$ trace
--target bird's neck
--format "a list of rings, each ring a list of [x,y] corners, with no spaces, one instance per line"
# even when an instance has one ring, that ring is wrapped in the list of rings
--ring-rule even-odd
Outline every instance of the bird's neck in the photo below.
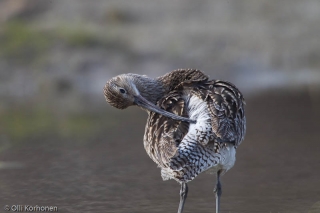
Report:
[[[160,82],[155,79],[150,78],[146,76],[140,76],[135,78],[135,84],[141,96],[145,98],[149,101],[155,104],[157,103],[157,102],[165,93],[166,92],[163,86]]]

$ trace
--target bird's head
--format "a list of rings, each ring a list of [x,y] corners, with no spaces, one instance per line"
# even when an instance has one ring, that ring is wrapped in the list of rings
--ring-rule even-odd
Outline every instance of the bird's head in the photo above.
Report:
[[[106,84],[104,88],[104,94],[107,102],[112,106],[119,109],[124,109],[132,105],[136,105],[148,111],[151,111],[173,119],[182,121],[186,121],[191,123],[195,123],[195,121],[177,115],[169,112],[162,109],[157,106],[150,100],[155,98],[152,96],[159,96],[159,85],[157,85],[157,82],[147,77],[133,74],[123,74],[112,78]]]
[[[130,106],[135,105],[135,97],[139,95],[139,91],[138,91],[134,82],[134,79],[130,76],[124,75],[120,75],[110,79],[106,84],[104,88],[104,94],[107,102],[112,106],[119,109],[124,109]]]

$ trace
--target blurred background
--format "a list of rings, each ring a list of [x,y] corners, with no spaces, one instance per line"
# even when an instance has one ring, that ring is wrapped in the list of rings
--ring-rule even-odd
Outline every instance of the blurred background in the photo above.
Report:
[[[175,212],[178,206],[180,185],[172,181],[162,182],[159,170],[145,153],[142,142],[147,114],[136,107],[122,111],[111,108],[105,101],[102,90],[106,81],[116,75],[129,72],[156,77],[179,68],[198,68],[213,78],[231,81],[242,91],[246,99],[247,129],[246,139],[238,149],[236,165],[222,179],[223,189],[222,212],[231,213],[237,212],[289,213],[320,212],[320,132],[320,0],[259,0],[220,0],[182,1],[112,0],[104,1],[66,0],[45,1],[37,0],[0,0],[0,207],[7,205],[36,205],[57,206],[60,212]],[[189,193],[184,212],[215,212],[213,189],[215,177],[203,174],[189,184]]]

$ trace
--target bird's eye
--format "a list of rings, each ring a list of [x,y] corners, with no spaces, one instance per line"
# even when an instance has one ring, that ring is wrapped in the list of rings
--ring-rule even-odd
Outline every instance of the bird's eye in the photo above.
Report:
[[[122,88],[119,89],[119,90],[122,94],[126,93],[126,90]]]

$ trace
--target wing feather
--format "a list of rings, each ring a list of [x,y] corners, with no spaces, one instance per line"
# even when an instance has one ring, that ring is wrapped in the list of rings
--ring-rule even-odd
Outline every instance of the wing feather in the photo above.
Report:
[[[211,81],[206,83],[208,97],[207,98],[208,109],[209,109],[212,115],[212,125],[213,131],[217,137],[217,139],[223,142],[234,142],[236,147],[240,144],[244,138],[246,121],[244,114],[244,108],[245,102],[243,97],[239,90],[235,86],[228,81]]]
[[[158,106],[165,110],[184,117],[188,117],[189,101],[184,99],[183,93],[187,91],[201,99],[207,104],[207,110],[210,115],[210,122],[209,126],[210,130],[206,129],[202,132],[201,138],[208,138],[205,140],[197,141],[198,136],[194,137],[195,139],[190,140],[190,144],[183,142],[188,138],[192,138],[190,134],[195,134],[194,132],[190,133],[189,127],[189,123],[174,120],[150,111],[146,127],[144,139],[144,145],[147,152],[152,159],[162,168],[170,168],[176,171],[181,171],[191,165],[197,163],[198,160],[201,165],[205,159],[211,159],[210,161],[217,163],[208,153],[214,150],[220,150],[215,147],[217,143],[221,143],[231,142],[237,147],[244,138],[246,121],[244,113],[245,100],[239,90],[232,84],[226,81],[214,80],[208,80],[208,77],[198,70],[177,70],[158,78],[166,85],[170,88],[169,93],[160,99],[157,103]],[[206,154],[205,158],[201,158],[193,157],[192,162],[187,158],[193,153],[184,153],[184,149],[188,152],[195,149]],[[210,141],[215,142],[210,145]]]
[[[161,167],[166,167],[167,163],[177,154],[179,144],[185,135],[188,131],[189,123],[174,120],[153,112],[150,112],[149,115],[145,132],[144,142],[145,148],[150,157]],[[158,105],[162,108],[169,112],[177,114],[177,115],[187,117],[187,114],[185,108],[185,101],[181,98],[181,94],[175,91],[170,93],[158,101]]]

